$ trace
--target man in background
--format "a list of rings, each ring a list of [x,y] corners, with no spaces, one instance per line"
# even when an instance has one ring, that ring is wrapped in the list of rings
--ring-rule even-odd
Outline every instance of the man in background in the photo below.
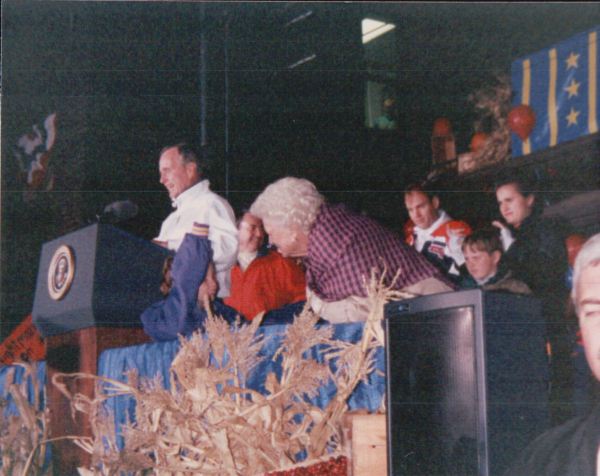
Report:
[[[461,247],[463,238],[471,233],[471,227],[463,221],[453,220],[440,206],[440,201],[438,196],[418,185],[412,185],[407,188],[404,195],[406,208],[409,214],[410,219],[404,227],[406,242],[422,254],[432,263],[439,268],[452,280],[457,283],[465,273],[464,265],[465,261]]]

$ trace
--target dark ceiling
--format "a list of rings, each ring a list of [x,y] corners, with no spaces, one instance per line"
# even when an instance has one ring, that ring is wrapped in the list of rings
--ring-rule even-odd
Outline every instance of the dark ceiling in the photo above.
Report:
[[[9,139],[31,123],[31,117],[59,104],[83,104],[93,131],[93,155],[123,157],[128,178],[127,157],[135,155],[136,180],[117,178],[99,169],[91,176],[102,179],[102,188],[147,189],[155,180],[155,151],[166,143],[181,139],[199,139],[202,115],[201,62],[204,53],[206,69],[206,138],[222,159],[225,151],[232,162],[227,180],[231,188],[262,187],[267,180],[288,171],[281,168],[282,154],[309,160],[312,155],[318,163],[291,167],[290,172],[326,175],[336,189],[350,185],[338,173],[331,177],[318,164],[335,156],[361,154],[352,162],[362,161],[372,145],[363,133],[365,81],[375,77],[392,85],[400,106],[398,144],[393,145],[414,175],[424,174],[429,164],[429,137],[432,121],[440,115],[452,119],[459,149],[466,149],[472,132],[474,112],[467,95],[489,83],[496,75],[509,73],[511,61],[600,23],[599,3],[418,3],[342,2],[320,3],[288,2],[115,2],[3,0],[3,62],[4,136]],[[360,22],[365,16],[395,23],[393,51],[386,63],[367,63],[360,39]],[[390,187],[398,183],[369,175],[362,184]],[[313,54],[315,59],[292,69],[288,66]],[[214,178],[225,186],[222,167]],[[245,171],[243,160],[251,159],[254,167]],[[88,186],[94,190],[101,185],[92,179]],[[356,177],[349,177],[350,184],[356,184]]]

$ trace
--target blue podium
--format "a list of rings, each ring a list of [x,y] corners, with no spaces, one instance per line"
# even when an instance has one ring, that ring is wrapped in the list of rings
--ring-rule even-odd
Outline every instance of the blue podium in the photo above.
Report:
[[[34,323],[44,337],[91,327],[141,327],[139,316],[145,308],[162,297],[159,290],[162,267],[168,250],[107,224],[94,224],[46,243],[42,248],[32,314]]]
[[[108,224],[94,224],[45,243],[42,248],[32,314],[33,321],[46,342],[46,357],[47,379],[46,390],[50,437],[55,438],[70,435],[92,436],[90,422],[80,413],[71,418],[70,403],[51,382],[54,374],[79,372],[97,375],[98,357],[106,349],[142,344],[151,341],[143,329],[139,316],[145,308],[161,298],[160,289],[163,263],[169,251],[148,241],[134,236]],[[90,467],[91,457],[70,441],[62,440],[53,443],[53,463],[57,475],[76,475],[78,466]],[[95,394],[92,380],[72,380],[67,383],[70,393],[81,393],[91,397]]]

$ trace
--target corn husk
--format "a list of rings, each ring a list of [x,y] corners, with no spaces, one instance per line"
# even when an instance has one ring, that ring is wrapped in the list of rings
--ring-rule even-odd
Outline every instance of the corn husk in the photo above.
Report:
[[[198,331],[189,338],[180,338],[180,349],[170,367],[170,389],[163,388],[160,378],[142,379],[133,371],[128,373],[126,383],[88,374],[57,374],[52,381],[71,401],[73,411],[86,413],[91,420],[92,438],[75,438],[76,444],[92,455],[92,467],[79,469],[82,475],[113,475],[126,470],[129,474],[182,475],[257,475],[341,455],[349,456],[349,448],[344,446],[343,417],[348,410],[347,401],[359,382],[366,381],[375,368],[375,352],[383,343],[381,321],[385,302],[400,295],[384,285],[384,276],[377,280],[373,272],[368,287],[371,310],[360,342],[352,343],[333,339],[333,326],[315,326],[319,318],[307,307],[288,326],[273,359],[280,359],[282,369],[279,376],[272,372],[266,376],[264,395],[245,386],[250,374],[261,360],[260,351],[265,337],[257,332],[262,315],[247,325],[230,325],[219,317],[208,315],[203,333]],[[114,417],[104,409],[103,402],[118,395],[130,395],[136,402],[135,419],[121,428],[125,447],[120,451],[115,442]],[[93,379],[97,382],[95,398],[91,399],[83,395],[69,393],[68,379]],[[325,408],[313,405],[310,400],[328,382],[334,382],[338,390]]]
[[[505,76],[498,76],[493,84],[477,91],[469,96],[469,101],[473,103],[478,115],[474,125],[475,132],[486,132],[488,136],[485,146],[473,156],[478,168],[500,164],[510,159],[511,151],[510,130],[508,124],[508,116],[511,106],[511,88],[509,78]]]
[[[0,418],[0,453],[2,460],[2,465],[0,469],[0,476],[10,476],[24,474],[34,474],[38,475],[51,473],[51,467],[44,464],[46,457],[46,446],[48,427],[48,412],[40,408],[40,393],[43,389],[37,377],[37,364],[31,364],[18,362],[13,365],[25,368],[21,384],[13,383],[15,368],[10,368],[6,376],[5,396],[0,397],[0,413],[3,413],[9,401],[4,397],[11,396],[19,414]],[[32,403],[28,399],[28,387],[31,383]]]

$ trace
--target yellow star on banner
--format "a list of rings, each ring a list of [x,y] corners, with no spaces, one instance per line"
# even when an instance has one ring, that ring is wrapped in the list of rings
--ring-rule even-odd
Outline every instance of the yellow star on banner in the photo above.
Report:
[[[581,83],[576,82],[574,78],[571,82],[566,88],[563,89],[569,93],[568,97],[570,98],[573,96],[577,96],[578,94],[578,89],[581,84]]]
[[[571,68],[577,68],[578,66],[578,60],[580,56],[579,54],[575,54],[574,52],[571,52],[569,56],[566,60],[567,66],[566,65],[567,70]]]
[[[568,126],[575,125],[577,125],[577,120],[578,116],[580,113],[580,111],[574,111],[576,110],[572,107],[570,112],[566,117],[568,122]]]

